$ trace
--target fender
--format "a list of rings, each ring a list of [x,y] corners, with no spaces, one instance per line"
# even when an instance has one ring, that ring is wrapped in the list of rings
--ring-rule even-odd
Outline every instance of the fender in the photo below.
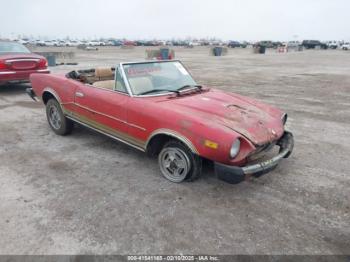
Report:
[[[145,146],[145,148],[147,148],[151,139],[157,135],[162,135],[160,134],[171,136],[179,140],[185,144],[192,152],[198,155],[199,155],[199,152],[190,140],[184,136],[173,130],[167,129],[158,129],[154,131],[153,131],[147,140]]]
[[[56,92],[50,87],[47,87],[43,89],[42,96],[43,96],[44,93],[47,92],[54,96],[57,101],[61,104],[62,104],[62,102],[60,98]],[[42,99],[42,97],[40,98]]]

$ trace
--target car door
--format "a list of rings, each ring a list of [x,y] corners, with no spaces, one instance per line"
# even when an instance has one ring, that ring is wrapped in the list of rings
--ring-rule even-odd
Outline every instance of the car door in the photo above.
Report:
[[[127,105],[130,97],[125,88],[120,87],[120,82],[116,90],[117,86],[112,90],[85,84],[79,85],[75,93],[75,104],[76,108],[75,113],[75,117],[80,121],[108,134],[123,140],[129,141],[127,119]]]

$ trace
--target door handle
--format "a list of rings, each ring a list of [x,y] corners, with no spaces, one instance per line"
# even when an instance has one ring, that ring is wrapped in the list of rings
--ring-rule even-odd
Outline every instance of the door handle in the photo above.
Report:
[[[75,95],[77,97],[82,97],[80,98],[84,97],[84,94],[81,92],[76,92]]]

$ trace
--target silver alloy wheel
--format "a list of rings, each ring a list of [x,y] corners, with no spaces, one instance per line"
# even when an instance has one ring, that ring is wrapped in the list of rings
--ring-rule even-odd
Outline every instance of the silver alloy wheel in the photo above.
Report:
[[[61,117],[58,110],[56,106],[52,105],[51,105],[49,109],[49,121],[52,127],[57,130],[60,129],[61,125]]]
[[[186,177],[191,168],[191,164],[189,159],[185,152],[178,148],[170,147],[166,147],[160,152],[159,157],[159,163],[160,169],[163,175],[170,181],[178,183],[183,181]]]

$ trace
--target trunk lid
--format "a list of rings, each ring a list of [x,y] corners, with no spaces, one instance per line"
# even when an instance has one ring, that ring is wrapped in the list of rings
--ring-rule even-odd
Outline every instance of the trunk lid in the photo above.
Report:
[[[9,55],[4,55],[0,56],[0,60],[1,59],[8,70],[14,70],[18,71],[25,70],[32,70],[39,69],[41,66],[41,62],[44,58],[38,55],[34,54],[7,54]]]

